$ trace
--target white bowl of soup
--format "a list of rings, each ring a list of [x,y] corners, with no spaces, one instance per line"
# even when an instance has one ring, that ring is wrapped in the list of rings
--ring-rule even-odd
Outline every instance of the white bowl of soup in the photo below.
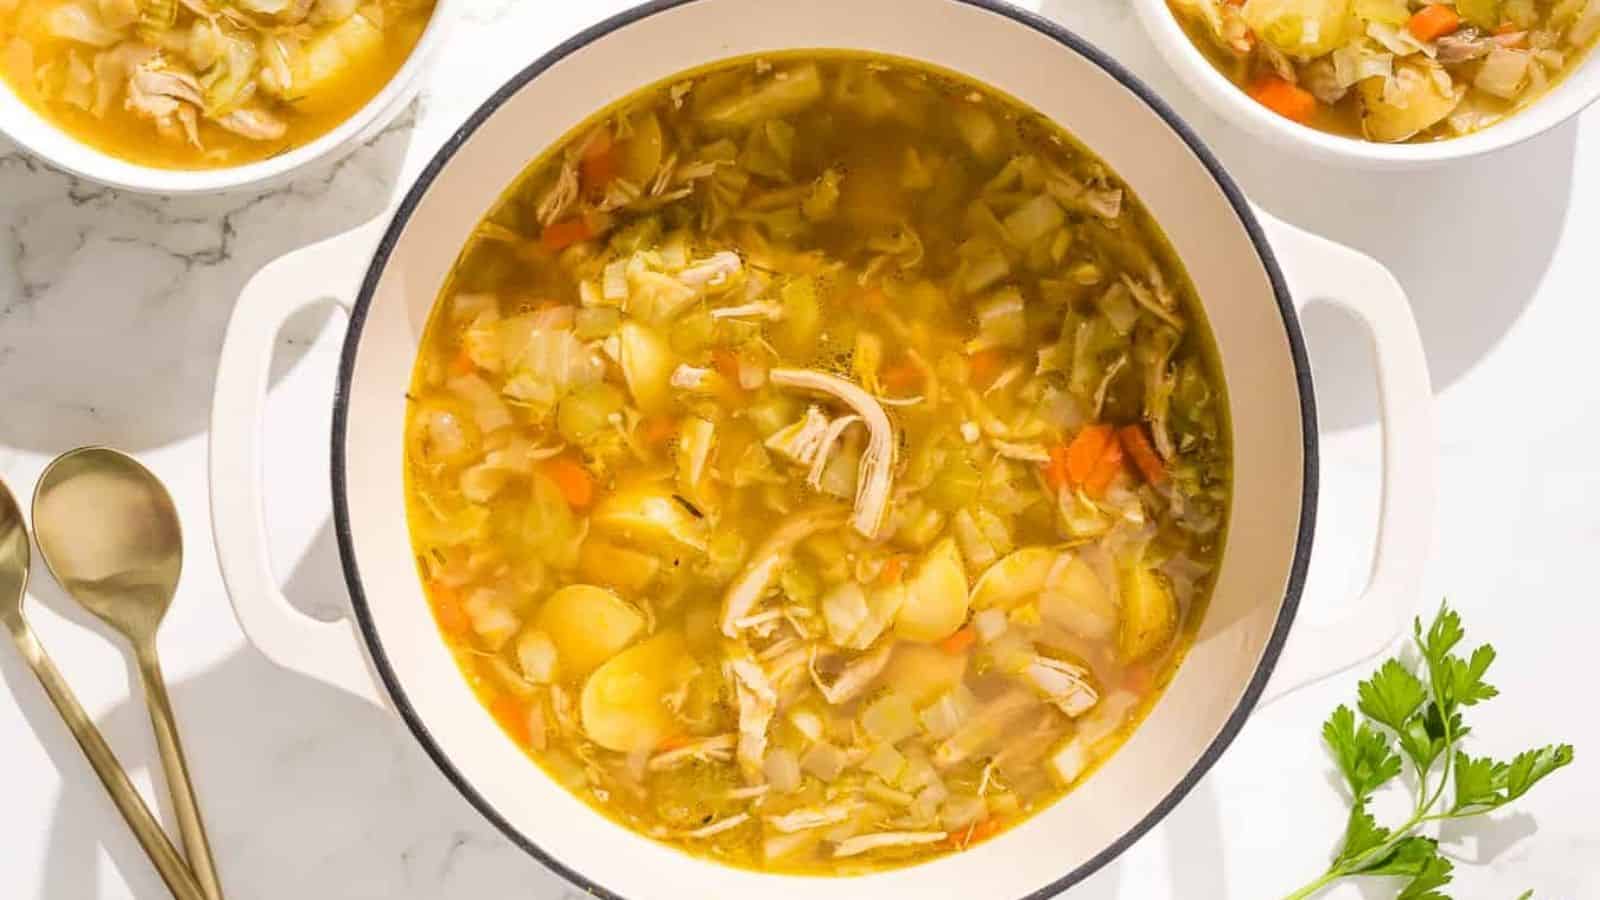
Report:
[[[0,130],[33,153],[70,172],[117,188],[165,194],[200,193],[262,184],[343,150],[381,130],[415,95],[425,63],[442,38],[458,0],[19,0],[0,2]]]
[[[1062,29],[1002,4],[923,0],[764,4],[696,0],[645,6],[590,29],[525,70],[488,101],[425,170],[394,214],[269,265],[244,290],[218,368],[210,469],[218,556],[243,630],[274,661],[395,710],[457,789],[514,842],[591,893],[611,897],[1046,897],[1088,876],[1154,825],[1211,766],[1260,699],[1352,663],[1384,646],[1413,604],[1430,534],[1432,416],[1426,369],[1402,291],[1378,263],[1256,214],[1193,133],[1129,74]],[[273,336],[293,310],[331,295],[353,308],[335,406],[333,507],[355,618],[328,624],[295,613],[272,578],[261,530],[260,423]],[[1372,328],[1384,401],[1386,486],[1372,584],[1335,626],[1291,628],[1306,573],[1318,485],[1314,398],[1295,303],[1340,302]]]
[[[1435,164],[1478,155],[1523,142],[1572,118],[1600,98],[1600,65],[1593,60],[1600,37],[1600,3],[1595,0],[1442,0],[1245,0],[1136,0],[1142,23],[1170,65],[1220,114],[1262,138],[1322,160],[1384,168]]]

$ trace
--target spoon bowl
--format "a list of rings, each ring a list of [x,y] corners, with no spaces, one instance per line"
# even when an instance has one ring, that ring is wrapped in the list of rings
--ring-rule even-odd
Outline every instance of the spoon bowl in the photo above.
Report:
[[[58,458],[43,472],[33,500],[35,536],[47,566],[63,588],[88,610],[116,631],[131,636],[155,633],[174,596],[182,567],[182,541],[178,515],[169,493],[150,471],[128,455],[104,447],[76,449]]]

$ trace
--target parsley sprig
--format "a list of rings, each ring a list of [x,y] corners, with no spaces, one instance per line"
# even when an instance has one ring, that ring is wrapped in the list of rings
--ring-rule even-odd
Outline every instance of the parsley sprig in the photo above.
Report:
[[[1485,643],[1463,656],[1454,652],[1465,636],[1458,614],[1443,604],[1427,631],[1418,617],[1412,635],[1420,658],[1415,671],[1396,658],[1387,661],[1357,689],[1360,716],[1341,704],[1323,726],[1322,734],[1351,792],[1352,804],[1340,848],[1325,873],[1287,896],[1286,900],[1311,897],[1340,878],[1369,875],[1401,876],[1408,879],[1396,900],[1449,900],[1439,889],[1452,880],[1452,862],[1440,854],[1436,840],[1418,833],[1427,823],[1484,815],[1511,803],[1552,772],[1573,762],[1573,748],[1567,744],[1545,746],[1517,754],[1510,762],[1470,756],[1458,746],[1472,731],[1463,721],[1463,711],[1499,694],[1484,678],[1497,653]],[[1416,800],[1410,817],[1392,829],[1379,824],[1367,807],[1375,792],[1398,777],[1408,763],[1415,778]]]

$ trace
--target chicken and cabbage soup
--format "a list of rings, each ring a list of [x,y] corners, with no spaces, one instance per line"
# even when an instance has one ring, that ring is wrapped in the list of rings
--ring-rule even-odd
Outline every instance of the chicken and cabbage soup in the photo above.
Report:
[[[535,163],[473,233],[427,326],[409,400],[406,465],[411,536],[436,621],[470,683],[507,733],[564,786],[605,814],[648,836],[737,866],[840,874],[922,860],[985,840],[1055,800],[1124,740],[1171,676],[1204,609],[1229,510],[1230,458],[1226,403],[1205,325],[1185,275],[1140,203],[1106,166],[1041,117],[975,84],[881,57],[811,54],[727,63],[636,94]]]
[[[1536,101],[1553,83],[1580,64],[1600,34],[1600,0],[1168,0],[1195,43],[1219,69],[1263,105],[1284,116],[1322,130],[1378,142],[1424,142],[1460,136],[1481,129]]]
[[[432,12],[434,0],[0,0],[0,73],[19,97],[69,134],[106,153],[143,165],[181,169],[217,168],[258,161],[312,141],[337,126],[375,96],[409,56]]]

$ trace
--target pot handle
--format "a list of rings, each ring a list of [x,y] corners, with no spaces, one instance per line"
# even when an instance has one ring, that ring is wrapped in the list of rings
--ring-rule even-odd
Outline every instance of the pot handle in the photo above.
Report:
[[[1431,549],[1435,500],[1435,433],[1433,399],[1423,346],[1403,288],[1384,266],[1372,258],[1289,225],[1257,210],[1270,242],[1279,257],[1297,309],[1312,300],[1325,300],[1345,309],[1365,325],[1372,336],[1381,413],[1383,474],[1374,558],[1366,587],[1338,621],[1315,628],[1302,623],[1293,629],[1283,655],[1263,694],[1264,703],[1368,660],[1385,650],[1410,621],[1420,599],[1424,569]]]
[[[296,311],[331,298],[349,312],[366,268],[351,263],[369,259],[390,216],[386,214],[352,230],[282,256],[259,270],[243,288],[225,334],[215,381],[209,443],[209,484],[213,533],[221,573],[239,623],[249,641],[273,662],[382,706],[386,705],[351,621],[326,622],[309,617],[290,604],[272,571],[264,517],[261,440],[272,355],[281,327]]]

